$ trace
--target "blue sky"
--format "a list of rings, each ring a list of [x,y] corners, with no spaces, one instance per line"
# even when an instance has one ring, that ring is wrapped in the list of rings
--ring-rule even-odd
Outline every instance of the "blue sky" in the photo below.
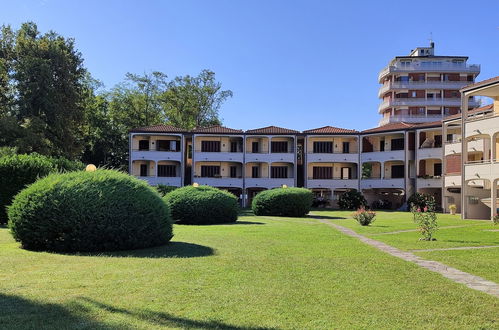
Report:
[[[483,65],[479,80],[499,75],[499,0],[469,2],[424,0],[411,2],[391,1],[201,1],[60,1],[44,0],[10,1],[0,0],[0,23],[16,27],[28,20],[35,21],[43,32],[52,29],[65,36],[75,38],[77,47],[83,54],[87,68],[109,88],[123,79],[126,72],[141,73],[156,70],[164,72],[171,76],[189,74],[195,75],[204,68],[214,70],[224,87],[233,91],[235,96],[222,107],[221,115],[226,126],[245,129],[274,125],[303,130],[328,125],[358,129],[376,127],[378,121],[377,74],[393,56],[405,55],[415,47],[428,45],[431,31],[436,45],[436,55],[467,55],[470,63]]]

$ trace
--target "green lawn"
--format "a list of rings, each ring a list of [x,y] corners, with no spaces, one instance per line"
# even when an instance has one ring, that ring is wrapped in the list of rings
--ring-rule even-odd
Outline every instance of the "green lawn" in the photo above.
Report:
[[[435,235],[438,241],[419,241],[420,235],[419,231],[392,233],[401,230],[414,230],[418,227],[412,220],[412,214],[407,212],[377,212],[376,220],[369,226],[361,226],[351,217],[352,211],[329,211],[317,210],[312,213],[338,224],[352,229],[359,233],[396,247],[403,250],[412,251],[417,255],[425,258],[442,262],[446,264],[499,283],[499,247],[490,249],[418,252],[413,250],[477,246],[486,246],[499,245],[499,226],[494,226],[490,220],[461,220],[458,215],[437,214],[439,229]]]
[[[381,252],[310,218],[301,219],[246,216],[234,225],[191,226],[175,226],[175,237],[169,245],[152,249],[96,255],[66,255],[26,251],[19,248],[5,228],[0,230],[0,328],[77,328],[84,329],[107,328],[158,328],[233,329],[394,328],[479,328],[490,329],[499,327],[499,299],[467,288],[424,269]],[[354,227],[353,220],[332,220]],[[333,212],[322,215],[341,217],[346,213]],[[378,226],[384,222],[380,217]]]

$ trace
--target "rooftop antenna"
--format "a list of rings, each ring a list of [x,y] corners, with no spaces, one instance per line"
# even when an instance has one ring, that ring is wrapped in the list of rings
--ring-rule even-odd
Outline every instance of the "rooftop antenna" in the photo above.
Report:
[[[430,37],[429,39],[430,43],[430,47],[433,48],[434,48],[434,43],[433,39],[432,32],[430,32]]]

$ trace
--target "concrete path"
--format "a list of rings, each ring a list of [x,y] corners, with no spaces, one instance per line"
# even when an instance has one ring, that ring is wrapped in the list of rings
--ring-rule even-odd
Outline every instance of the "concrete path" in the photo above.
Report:
[[[478,290],[499,298],[499,286],[496,282],[489,281],[481,277],[470,274],[448,266],[439,262],[423,259],[410,252],[403,251],[379,241],[367,237],[359,234],[352,230],[342,226],[320,219],[316,219],[320,222],[335,228],[345,234],[358,239],[363,242],[391,255],[416,264],[419,266],[431,271],[438,273],[447,278],[457,283],[463,284],[472,289]],[[313,218],[313,215],[309,216]]]
[[[445,248],[425,249],[416,249],[410,251],[412,252],[424,252],[441,251],[460,250],[465,250],[482,249],[495,248],[499,248],[499,245],[493,245],[489,246],[479,246],[459,247]]]

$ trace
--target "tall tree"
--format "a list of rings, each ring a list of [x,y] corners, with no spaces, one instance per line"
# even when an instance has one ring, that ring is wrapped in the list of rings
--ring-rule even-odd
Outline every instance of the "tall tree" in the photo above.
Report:
[[[189,129],[217,124],[221,123],[219,116],[220,107],[227,99],[233,95],[232,91],[228,90],[222,90],[222,84],[216,81],[214,72],[209,70],[203,70],[198,76],[194,77],[188,75],[175,77],[168,85],[168,88],[163,95],[164,106],[169,123],[175,126],[182,128]]]

